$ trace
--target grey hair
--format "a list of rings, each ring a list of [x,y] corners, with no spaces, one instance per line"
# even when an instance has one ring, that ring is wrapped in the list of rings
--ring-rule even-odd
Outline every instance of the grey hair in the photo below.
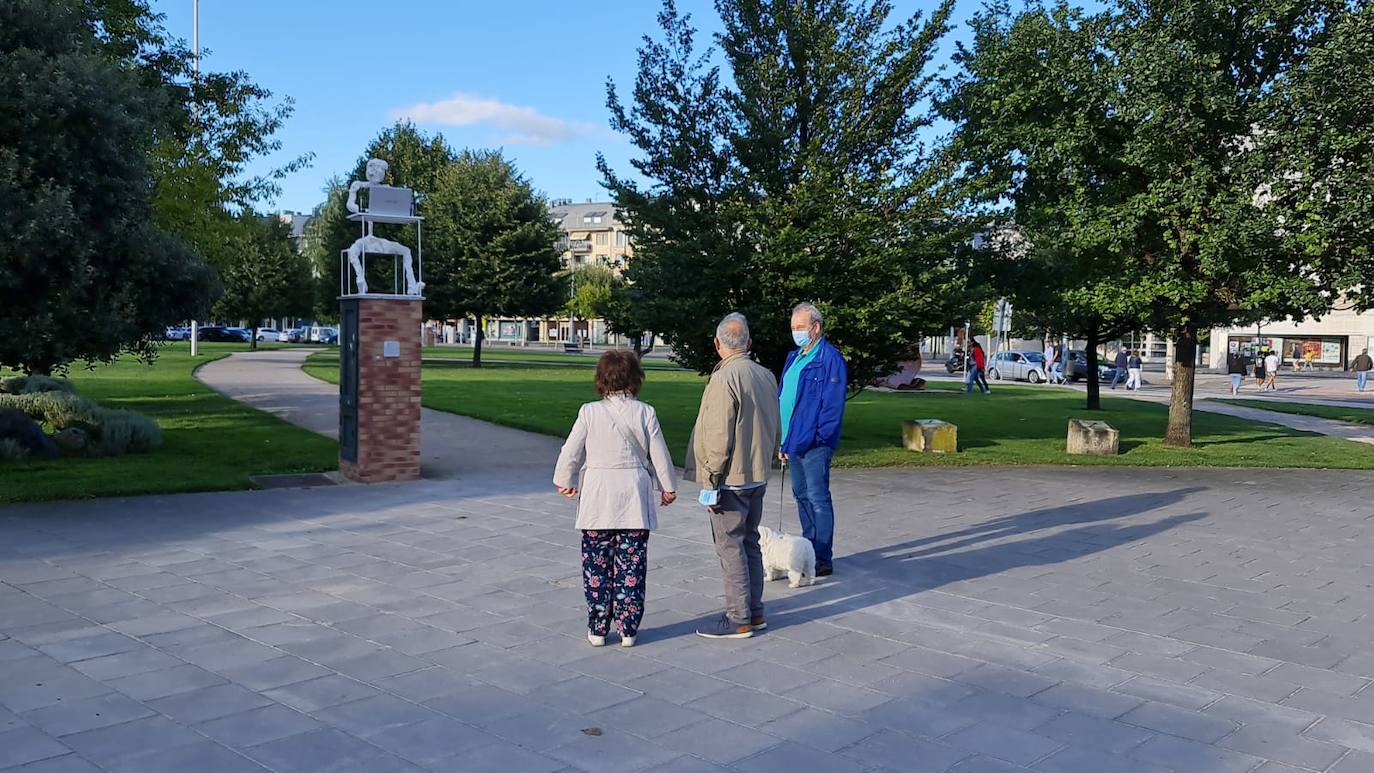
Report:
[[[743,351],[748,348],[750,340],[749,326],[746,317],[738,311],[727,315],[721,320],[716,329],[716,337],[722,348],[732,351]]]
[[[803,302],[798,304],[793,308],[791,316],[794,317],[798,314],[804,312],[809,315],[811,322],[817,323],[823,326],[823,316],[820,310],[814,305],[808,302]]]

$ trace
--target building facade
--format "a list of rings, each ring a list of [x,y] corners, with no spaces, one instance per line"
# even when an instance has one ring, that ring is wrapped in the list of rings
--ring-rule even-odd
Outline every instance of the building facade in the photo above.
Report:
[[[1227,352],[1237,351],[1250,356],[1258,348],[1269,348],[1278,353],[1284,365],[1317,370],[1342,370],[1363,350],[1374,348],[1374,315],[1339,309],[1320,318],[1288,319],[1239,328],[1220,328],[1212,330],[1208,366],[1215,369],[1224,369]]]

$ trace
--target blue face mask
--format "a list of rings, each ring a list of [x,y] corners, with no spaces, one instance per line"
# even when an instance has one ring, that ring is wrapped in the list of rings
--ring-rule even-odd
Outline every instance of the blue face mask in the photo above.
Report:
[[[793,340],[797,347],[805,347],[810,343],[811,339],[808,331],[798,331],[794,330],[792,333]]]

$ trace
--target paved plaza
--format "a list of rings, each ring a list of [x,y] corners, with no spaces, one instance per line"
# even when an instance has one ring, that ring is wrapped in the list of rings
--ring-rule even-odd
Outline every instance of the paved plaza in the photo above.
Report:
[[[720,606],[719,570],[700,509],[676,504],[651,542],[649,609],[638,647],[593,649],[586,645],[573,506],[527,476],[481,476],[403,485],[355,486],[18,506],[0,510],[0,769],[26,771],[593,771],[1205,771],[1374,770],[1374,665],[1369,516],[1374,487],[1365,473],[981,468],[836,473],[840,517],[837,574],[808,589],[767,586],[768,631],[748,641],[705,641],[690,632]],[[767,520],[779,512],[771,491]]]

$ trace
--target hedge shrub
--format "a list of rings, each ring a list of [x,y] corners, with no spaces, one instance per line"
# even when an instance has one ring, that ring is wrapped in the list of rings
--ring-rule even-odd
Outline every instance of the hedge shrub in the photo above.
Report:
[[[30,375],[28,376],[13,376],[0,378],[0,393],[11,394],[27,394],[51,392],[76,393],[75,385],[67,378],[57,378],[41,375]]]
[[[88,438],[87,454],[94,456],[114,456],[152,451],[162,445],[162,434],[159,426],[149,418],[133,411],[104,408],[94,401],[66,391],[35,391],[22,394],[0,394],[0,408],[16,408],[43,424],[53,433],[74,427],[86,431]]]

